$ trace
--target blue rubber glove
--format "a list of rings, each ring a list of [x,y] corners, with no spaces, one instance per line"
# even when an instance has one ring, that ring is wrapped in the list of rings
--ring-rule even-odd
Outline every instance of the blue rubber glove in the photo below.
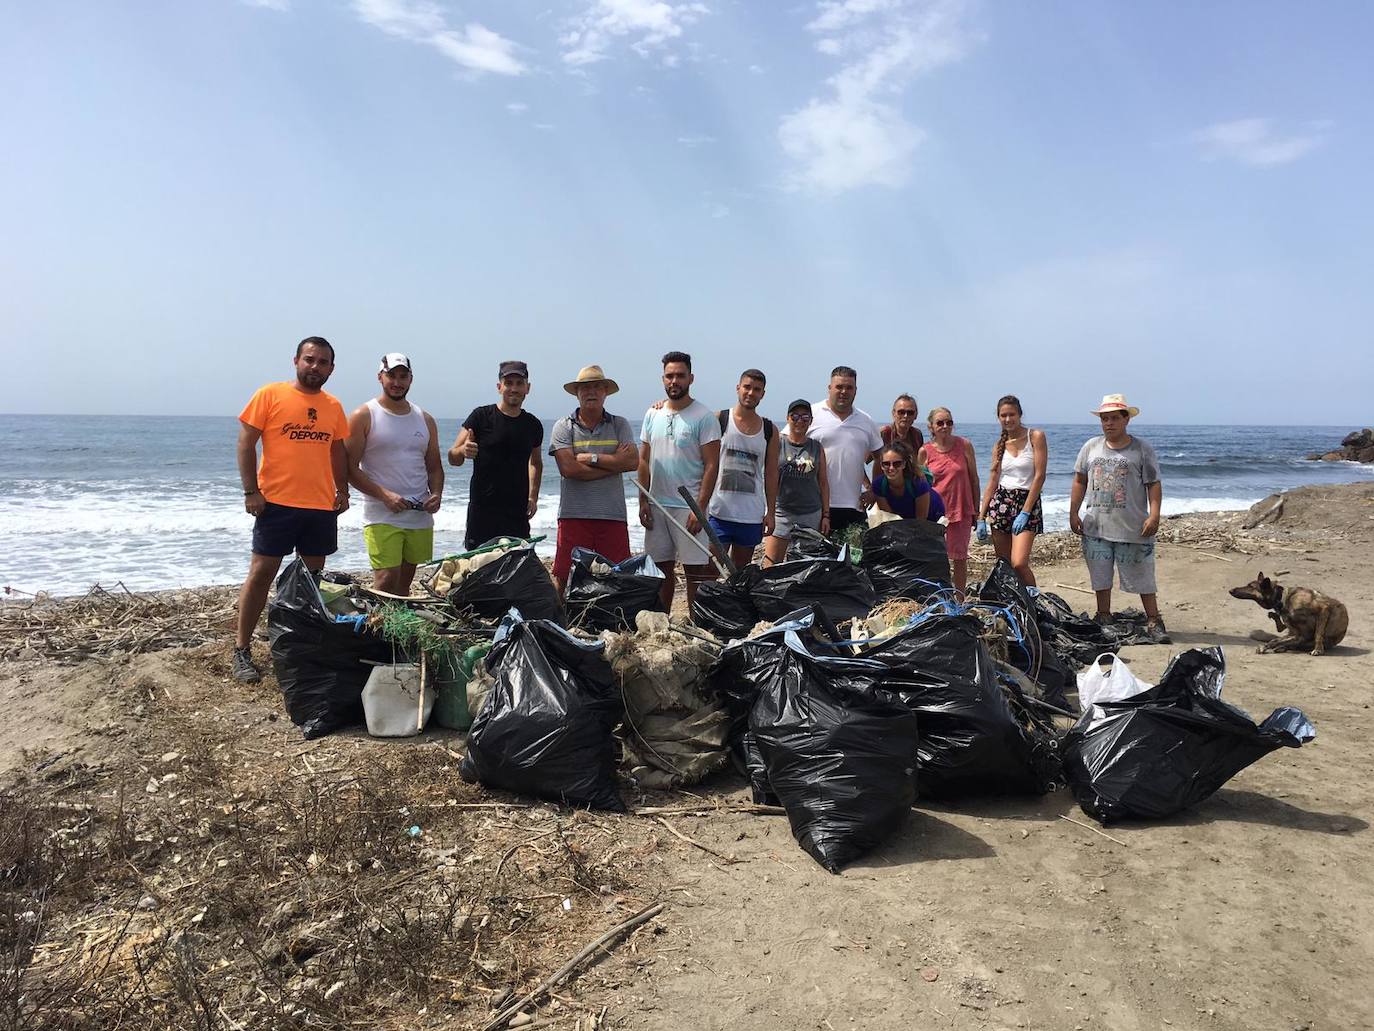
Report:
[[[976,533],[977,539],[981,542],[986,542],[990,536],[988,524],[985,519],[979,519],[976,525]]]
[[[1024,531],[1027,527],[1030,520],[1030,515],[1023,511],[1016,516],[1012,524],[1012,534],[1016,535]]]

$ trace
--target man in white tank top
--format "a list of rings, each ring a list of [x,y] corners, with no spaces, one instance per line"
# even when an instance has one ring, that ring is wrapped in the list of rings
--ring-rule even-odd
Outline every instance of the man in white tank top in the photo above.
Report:
[[[435,419],[407,400],[413,375],[410,359],[402,353],[389,353],[382,358],[378,378],[382,388],[379,396],[355,410],[349,418],[348,454],[350,483],[364,494],[364,535],[377,590],[407,596],[418,565],[432,559],[434,513],[440,509],[444,478]]]
[[[752,562],[755,549],[765,536],[773,534],[779,475],[778,465],[779,441],[775,426],[757,413],[757,407],[765,395],[767,379],[761,370],[750,368],[741,374],[737,387],[738,404],[717,414],[722,434],[718,477],[708,510],[708,520],[722,543],[730,548],[732,562],[739,567]]]

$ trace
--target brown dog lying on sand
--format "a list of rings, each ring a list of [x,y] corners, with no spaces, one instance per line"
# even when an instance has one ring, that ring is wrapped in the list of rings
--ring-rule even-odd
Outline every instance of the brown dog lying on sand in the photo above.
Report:
[[[1236,598],[1253,600],[1269,613],[1281,635],[1266,641],[1258,651],[1263,653],[1310,648],[1312,655],[1319,656],[1343,639],[1348,629],[1348,612],[1343,603],[1319,592],[1306,588],[1286,588],[1260,572],[1255,580],[1243,586],[1232,588],[1229,593]]]

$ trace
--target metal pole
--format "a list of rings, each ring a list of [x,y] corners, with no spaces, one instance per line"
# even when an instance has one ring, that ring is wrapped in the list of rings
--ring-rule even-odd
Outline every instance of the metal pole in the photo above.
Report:
[[[710,548],[703,544],[693,535],[688,532],[685,526],[674,518],[666,507],[661,504],[638,480],[634,478],[633,482],[643,495],[659,512],[666,519],[681,530],[694,545],[714,564],[721,575],[728,578],[734,570],[728,565],[729,561],[727,556],[724,564]]]

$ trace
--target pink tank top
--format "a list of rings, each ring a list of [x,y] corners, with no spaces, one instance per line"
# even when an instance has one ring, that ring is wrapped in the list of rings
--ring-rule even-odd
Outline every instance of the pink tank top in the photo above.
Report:
[[[949,523],[971,520],[976,513],[971,485],[965,460],[966,441],[962,437],[952,436],[949,453],[942,453],[929,441],[925,447],[926,462],[934,478],[934,486],[946,506],[946,516]]]

